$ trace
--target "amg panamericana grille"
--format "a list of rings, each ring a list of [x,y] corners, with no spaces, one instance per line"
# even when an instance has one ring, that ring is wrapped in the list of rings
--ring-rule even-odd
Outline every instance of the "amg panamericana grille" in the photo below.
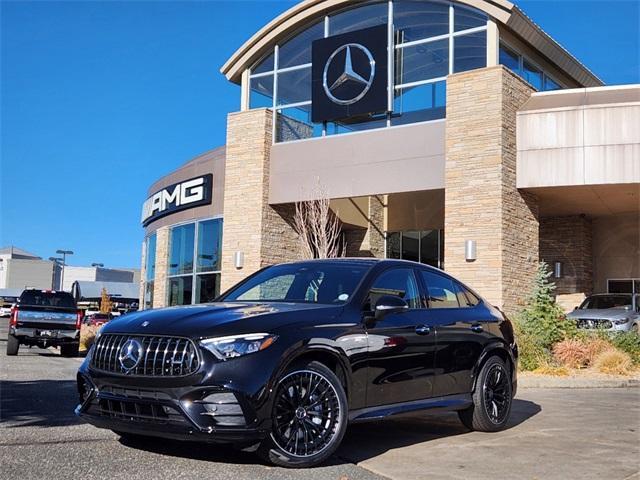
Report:
[[[94,350],[91,365],[94,369],[109,372],[123,374],[130,376],[177,377],[192,374],[198,369],[199,362],[198,349],[190,339],[175,337],[106,334],[99,337]],[[130,340],[136,340],[141,346],[141,354],[137,363],[133,368],[125,369],[120,361],[123,346]]]

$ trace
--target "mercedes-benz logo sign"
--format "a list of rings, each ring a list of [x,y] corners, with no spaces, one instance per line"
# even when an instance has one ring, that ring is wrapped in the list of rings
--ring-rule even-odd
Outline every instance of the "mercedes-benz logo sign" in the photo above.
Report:
[[[128,339],[121,348],[118,357],[123,373],[128,373],[138,365],[143,354],[143,348],[139,341],[132,339]]]
[[[357,43],[348,43],[337,48],[329,57],[324,67],[323,76],[323,84],[324,90],[328,98],[335,103],[341,105],[349,105],[357,102],[364,97],[371,87],[375,76],[375,61],[370,51],[362,45]],[[344,57],[344,66],[340,69],[341,73],[337,78],[333,79],[328,78],[330,68],[333,62],[342,60],[341,52],[346,51]],[[366,56],[368,71],[364,71],[356,72],[353,66],[352,56]],[[340,95],[341,89],[350,92],[349,98],[344,98]],[[355,89],[357,93],[353,95],[354,87],[360,87]],[[343,86],[351,88],[344,89]],[[363,62],[358,62],[359,66]],[[363,71],[365,69],[360,66]]]

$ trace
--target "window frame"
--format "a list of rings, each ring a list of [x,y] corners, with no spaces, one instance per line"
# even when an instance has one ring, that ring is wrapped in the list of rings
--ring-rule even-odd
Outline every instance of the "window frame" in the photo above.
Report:
[[[418,294],[418,300],[419,306],[412,308],[410,305],[406,311],[426,310],[424,294],[418,273],[418,269],[412,265],[391,265],[376,273],[368,284],[366,289],[363,293],[361,308],[362,312],[374,312],[373,308],[370,304],[369,297],[371,289],[377,280],[383,275],[392,270],[408,270],[412,272],[415,280]],[[365,310],[368,303],[370,308],[371,309]]]
[[[191,303],[187,304],[177,305],[174,306],[192,305],[197,305],[202,303],[197,302],[196,294],[197,288],[198,276],[207,275],[218,275],[221,279],[221,264],[220,270],[204,271],[198,272],[197,261],[200,224],[212,220],[219,220],[223,223],[224,222],[222,214],[216,216],[208,217],[179,223],[169,226],[169,243],[168,248],[169,256],[167,260],[169,263],[171,256],[171,238],[173,229],[192,224],[194,225],[193,260],[193,269],[191,273],[187,273],[171,275],[168,273],[170,268],[167,268],[167,273],[166,278],[167,282],[165,296],[167,306],[173,306],[170,303],[170,280],[174,278],[185,277],[192,277],[192,294]],[[222,244],[222,230],[221,228],[220,243]]]
[[[423,289],[424,295],[423,301],[426,306],[425,308],[431,310],[444,310],[449,311],[462,309],[466,310],[476,308],[483,302],[480,296],[479,296],[465,285],[454,278],[436,269],[422,268],[418,267],[419,273],[419,279]],[[433,306],[429,300],[429,296],[428,285],[421,273],[426,272],[443,278],[452,282],[455,291],[453,292],[456,298],[458,305],[457,307],[443,307]],[[478,302],[472,306],[462,306],[459,301],[457,289],[462,287],[462,293],[466,296],[463,290],[467,290],[477,298]]]
[[[513,47],[509,42],[501,38],[498,47],[498,64],[503,65],[508,69],[517,75],[526,82],[529,83],[524,76],[524,63],[526,62],[541,71],[541,82],[542,90],[536,90],[540,92],[561,90],[569,88],[564,83],[557,80],[557,78],[547,73],[546,69],[542,68],[539,63],[531,59],[532,58],[523,54],[517,49]],[[518,61],[518,71],[511,70],[509,67],[499,62],[500,51],[503,47],[517,57]],[[559,89],[551,90],[545,90],[545,86],[548,79],[557,85]]]
[[[254,65],[247,69],[248,95],[248,109],[252,108],[250,103],[251,93],[251,79],[272,75],[273,81],[273,95],[271,106],[256,108],[271,108],[273,113],[272,130],[272,144],[306,140],[324,137],[330,134],[328,126],[329,122],[323,122],[320,136],[315,135],[316,128],[312,128],[312,135],[306,138],[278,141],[278,116],[287,109],[311,106],[312,100],[283,104],[279,104],[278,93],[278,74],[307,68],[311,69],[312,63],[308,63],[279,68],[279,48],[296,36],[319,23],[324,22],[324,38],[331,36],[330,29],[331,18],[342,13],[375,4],[387,4],[387,27],[388,31],[387,40],[388,50],[394,52],[393,58],[389,59],[388,70],[387,108],[385,125],[373,127],[373,129],[400,127],[407,124],[392,124],[392,118],[399,115],[393,110],[397,93],[402,94],[403,89],[445,81],[448,75],[454,74],[455,50],[454,44],[455,38],[482,32],[488,32],[490,19],[489,15],[473,7],[464,5],[451,1],[429,0],[434,3],[442,3],[448,5],[448,33],[395,44],[394,15],[394,2],[399,0],[387,0],[366,2],[327,14],[320,18],[316,18],[294,33],[274,45],[273,49],[267,52]],[[448,40],[448,70],[446,75],[435,78],[430,78],[404,83],[395,81],[395,53],[403,48],[435,42],[441,40]],[[487,17],[484,25],[455,31],[455,12],[460,9],[478,12]],[[252,70],[260,66],[261,62],[267,59],[273,54],[273,69],[253,74]],[[414,123],[424,123],[445,120],[446,116],[441,119],[433,119],[421,121]],[[489,49],[489,35],[486,33],[485,52]],[[351,132],[336,132],[332,134],[356,133],[361,130],[355,130]]]

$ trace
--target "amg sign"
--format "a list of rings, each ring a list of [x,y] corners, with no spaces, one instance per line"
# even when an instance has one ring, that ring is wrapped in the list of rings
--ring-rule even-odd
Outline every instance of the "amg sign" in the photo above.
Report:
[[[212,174],[208,174],[171,185],[151,195],[143,204],[141,221],[144,227],[161,217],[180,211],[199,206],[210,204],[212,201]]]

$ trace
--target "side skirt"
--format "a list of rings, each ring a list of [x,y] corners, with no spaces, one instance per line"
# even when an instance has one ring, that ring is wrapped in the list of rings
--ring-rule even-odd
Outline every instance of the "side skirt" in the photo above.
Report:
[[[464,409],[472,405],[472,401],[471,394],[458,394],[446,396],[437,397],[421,400],[370,407],[349,411],[349,421],[353,423],[378,420],[391,416],[425,410],[441,411],[460,410]]]

